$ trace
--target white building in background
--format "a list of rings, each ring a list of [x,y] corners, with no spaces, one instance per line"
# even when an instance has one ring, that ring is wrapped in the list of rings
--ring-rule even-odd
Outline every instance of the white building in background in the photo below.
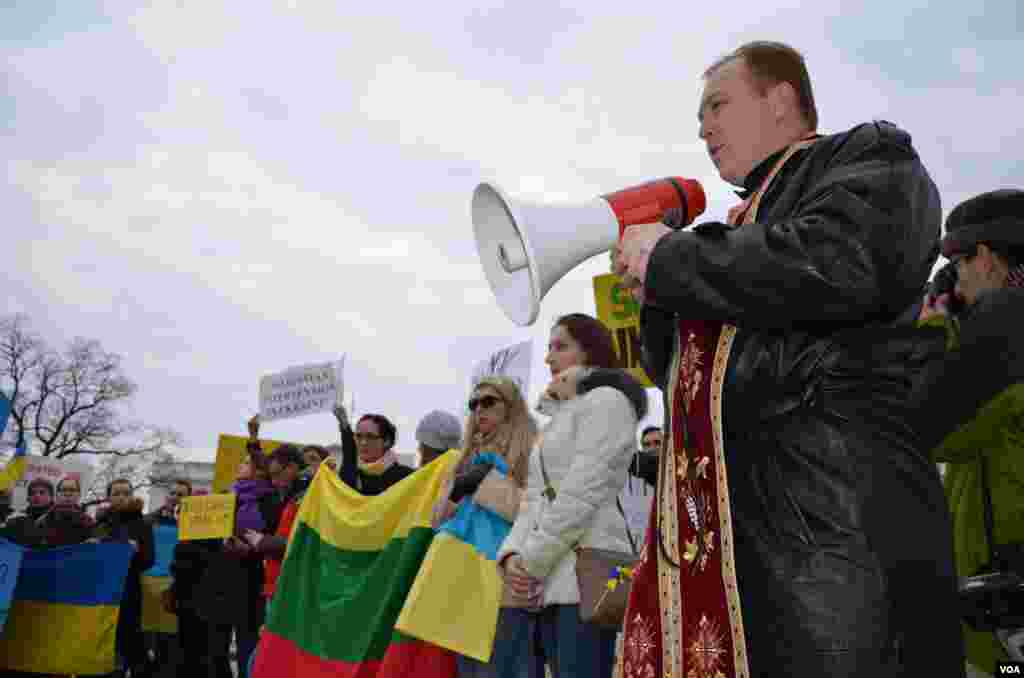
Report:
[[[163,505],[175,480],[182,478],[189,480],[192,485],[194,494],[208,494],[212,492],[212,485],[214,477],[215,466],[214,462],[174,462],[170,463],[155,463],[151,471],[153,478],[161,480],[150,487],[146,499],[146,512],[155,510]]]

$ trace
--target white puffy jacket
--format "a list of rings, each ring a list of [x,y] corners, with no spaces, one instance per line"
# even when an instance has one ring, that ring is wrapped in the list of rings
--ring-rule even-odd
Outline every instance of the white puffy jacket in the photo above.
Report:
[[[615,388],[603,386],[564,404],[544,429],[539,444],[530,452],[528,482],[516,520],[498,555],[498,561],[512,553],[519,553],[527,572],[545,580],[544,605],[579,603],[573,548],[579,546],[630,552],[626,523],[616,504],[616,499],[624,486],[631,458],[635,451],[635,433],[638,422],[636,410],[624,394]],[[541,453],[550,482],[558,494],[552,503],[542,495],[545,485],[540,463]]]

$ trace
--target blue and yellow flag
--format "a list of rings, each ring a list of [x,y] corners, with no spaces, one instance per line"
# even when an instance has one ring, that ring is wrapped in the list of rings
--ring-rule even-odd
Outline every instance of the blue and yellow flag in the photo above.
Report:
[[[0,391],[0,435],[2,435],[6,428],[6,425],[10,415],[12,407],[12,403],[4,393]]]
[[[512,525],[502,517],[469,499],[464,499],[453,517],[440,525],[421,566],[395,625],[396,630],[423,641],[484,662],[490,661],[495,638],[503,587],[495,559],[502,543],[510,531]],[[484,452],[473,459],[473,464],[490,463],[503,475],[508,473],[507,461],[493,452]]]
[[[23,435],[19,440],[14,456],[3,469],[0,469],[0,491],[10,491],[14,486],[24,475],[27,463],[27,444]]]
[[[25,551],[7,623],[0,635],[0,668],[22,672],[69,675],[91,675],[111,673],[115,668],[115,638],[119,609],[133,549],[127,543],[104,543]]]
[[[171,586],[170,566],[177,541],[178,529],[176,525],[157,524],[153,526],[155,559],[153,566],[143,574],[141,579],[142,597],[142,631],[172,634],[177,633],[177,616],[166,612],[162,605],[161,594]]]
[[[4,539],[0,538],[0,631],[4,627],[8,616],[25,549],[19,545]]]

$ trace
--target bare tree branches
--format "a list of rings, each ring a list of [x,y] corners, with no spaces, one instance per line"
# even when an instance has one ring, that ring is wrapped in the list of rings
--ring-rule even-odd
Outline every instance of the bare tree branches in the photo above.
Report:
[[[107,491],[111,483],[116,480],[127,480],[135,493],[155,486],[159,487],[168,486],[180,476],[173,472],[179,466],[172,453],[166,450],[150,450],[130,455],[109,456],[102,459],[90,485],[83,489],[83,505],[87,507],[105,502],[107,498]]]
[[[95,340],[75,339],[61,352],[53,351],[39,335],[32,331],[27,316],[15,315],[0,319],[0,387],[11,399],[13,424],[5,436],[15,440],[22,434],[28,434],[34,454],[63,458],[75,455],[107,456],[120,459],[137,457],[143,460],[169,453],[169,449],[180,444],[180,436],[174,431],[124,420],[119,408],[130,400],[138,388],[123,371],[120,356],[107,351]]]

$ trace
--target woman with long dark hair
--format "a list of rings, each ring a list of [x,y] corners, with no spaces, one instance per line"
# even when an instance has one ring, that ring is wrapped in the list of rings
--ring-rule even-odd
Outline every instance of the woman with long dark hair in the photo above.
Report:
[[[609,330],[599,321],[582,313],[560,317],[552,330],[546,361],[554,378],[547,394],[554,397],[554,410],[530,456],[527,488],[523,506],[497,557],[506,581],[515,593],[532,597],[536,607],[521,638],[519,662],[508,662],[494,674],[503,678],[542,678],[537,659],[543,657],[559,678],[611,678],[616,630],[581,621],[580,595],[575,568],[577,547],[628,552],[632,550],[627,524],[616,500],[627,477],[629,463],[635,450],[635,430],[647,407],[643,387],[621,368]],[[592,368],[601,368],[601,384],[577,391],[577,380],[589,378]],[[572,373],[571,394],[565,391]]]

